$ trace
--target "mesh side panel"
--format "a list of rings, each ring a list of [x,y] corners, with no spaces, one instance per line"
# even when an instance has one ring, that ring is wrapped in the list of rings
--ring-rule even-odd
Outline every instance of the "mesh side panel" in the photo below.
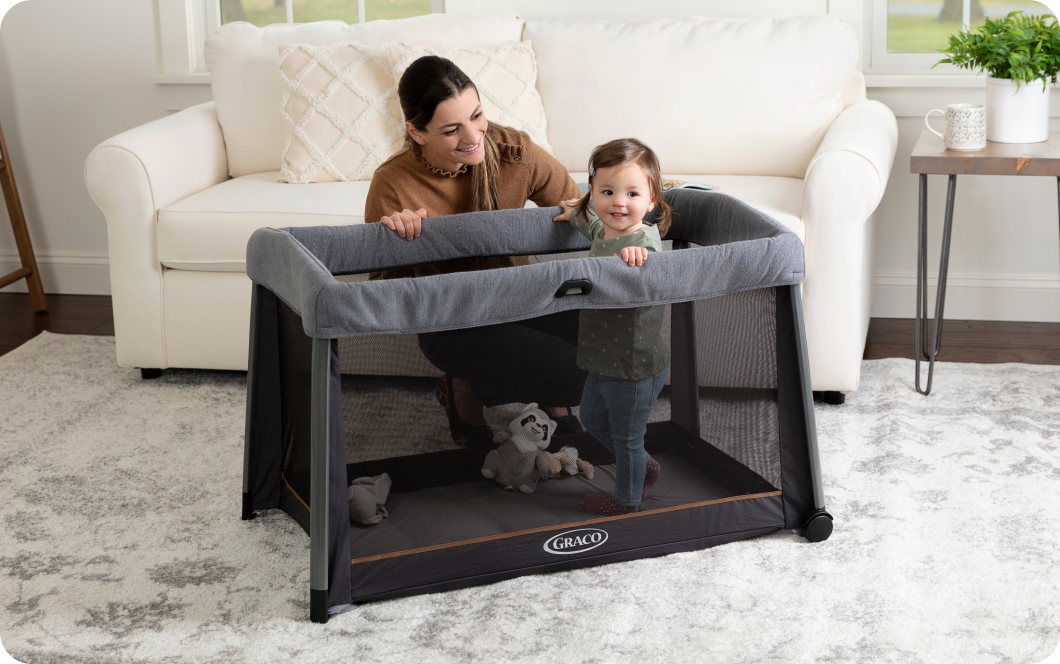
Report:
[[[758,474],[779,489],[781,485],[779,412],[777,393],[776,320],[775,288],[743,292],[696,302],[695,311],[700,393],[700,431],[703,438]]]
[[[278,301],[278,336],[280,355],[282,448],[282,472],[286,481],[308,506],[310,500],[309,481],[311,438],[311,379],[312,341],[303,331],[301,318],[282,301]]]
[[[403,555],[406,551],[457,544],[463,541],[581,522],[590,517],[581,508],[586,493],[610,493],[614,486],[615,458],[573,418],[568,418],[549,451],[570,445],[596,466],[592,480],[582,474],[539,481],[533,495],[511,490],[481,476],[485,457],[495,446],[489,444],[490,431],[482,447],[457,445],[437,391],[444,372],[426,358],[416,335],[382,335],[338,339],[348,480],[387,472],[394,483],[385,505],[390,516],[376,526],[351,528],[351,554],[354,559]],[[775,290],[766,289],[699,301],[692,306],[695,329],[699,433],[690,432],[670,421],[672,386],[665,387],[650,417],[644,446],[663,468],[662,477],[642,509],[666,509],[779,490],[781,478],[777,395]],[[300,318],[280,303],[280,322],[284,473],[292,489],[308,503],[311,341],[302,332]],[[518,401],[570,407],[577,417],[582,383],[573,390],[550,377],[575,368],[576,330],[556,328],[556,321],[543,316],[516,324],[552,335],[548,352],[522,346],[512,350],[535,358],[511,369],[495,382],[521,384],[529,377],[555,387]],[[584,253],[529,257],[532,262],[578,258]],[[505,385],[479,386],[484,404]],[[555,349],[571,344],[569,359],[559,362]],[[465,352],[468,365],[481,360],[476,346]],[[483,415],[497,429],[503,424],[489,408]],[[663,334],[669,340],[671,307],[667,306]],[[347,283],[365,280],[365,275],[336,276]]]

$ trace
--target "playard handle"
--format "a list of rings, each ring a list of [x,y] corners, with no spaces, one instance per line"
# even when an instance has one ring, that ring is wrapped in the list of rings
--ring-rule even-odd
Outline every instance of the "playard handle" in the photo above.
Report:
[[[563,283],[556,292],[555,297],[560,298],[569,295],[587,295],[592,291],[593,285],[588,279],[572,279]]]

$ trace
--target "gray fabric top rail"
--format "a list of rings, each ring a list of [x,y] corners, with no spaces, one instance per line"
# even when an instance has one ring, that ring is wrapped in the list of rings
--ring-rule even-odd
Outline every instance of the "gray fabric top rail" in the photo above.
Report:
[[[253,281],[270,289],[302,317],[304,329],[309,337],[328,338],[389,333],[420,333],[509,322],[570,309],[631,307],[703,299],[751,289],[802,283],[805,275],[804,249],[797,236],[763,213],[723,193],[671,190],[664,195],[675,216],[666,240],[684,240],[700,246],[652,255],[641,268],[631,268],[617,257],[569,259],[495,270],[452,273],[419,278],[343,283],[332,276],[435,263],[470,256],[534,255],[585,250],[590,243],[567,224],[551,221],[562,210],[558,207],[470,213],[428,220],[420,237],[409,242],[381,224],[256,230],[247,248],[247,274]],[[564,281],[584,278],[594,285],[589,294],[557,298],[555,294]]]

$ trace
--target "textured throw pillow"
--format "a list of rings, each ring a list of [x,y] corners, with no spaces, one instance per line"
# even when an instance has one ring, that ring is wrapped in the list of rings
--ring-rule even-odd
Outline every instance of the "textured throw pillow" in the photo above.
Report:
[[[495,49],[459,48],[443,51],[407,42],[393,42],[376,45],[349,43],[323,47],[284,44],[280,48],[280,71],[284,86],[280,109],[286,128],[279,181],[297,183],[358,180],[370,180],[377,166],[402,147],[405,133],[396,87],[402,73],[417,58],[431,53],[452,59],[476,84],[488,119],[528,132],[534,142],[551,152],[545,133],[546,125],[542,102],[536,88],[536,61],[530,42],[526,41]]]
[[[536,88],[538,72],[536,58],[530,40],[526,40],[493,50],[478,48],[457,48],[445,51],[438,51],[428,48],[425,52],[448,58],[470,77],[478,89],[482,105],[488,119],[493,122],[527,132],[535,143],[552,154],[552,149],[547,140],[546,123],[542,100]]]
[[[369,180],[376,167],[401,147],[405,132],[396,89],[397,80],[414,55],[413,44],[406,42],[391,42],[377,45],[350,43],[319,47],[304,44],[280,46],[280,71],[284,86],[280,109],[285,123],[285,136],[279,181],[297,183],[357,180]]]

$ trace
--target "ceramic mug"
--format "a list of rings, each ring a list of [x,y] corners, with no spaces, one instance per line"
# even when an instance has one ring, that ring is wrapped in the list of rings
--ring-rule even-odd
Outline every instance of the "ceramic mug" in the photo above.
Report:
[[[946,149],[968,151],[985,149],[986,145],[986,115],[985,106],[981,105],[960,103],[948,105],[946,111],[935,109],[929,111],[925,118],[925,124],[929,130],[942,138]],[[940,133],[931,127],[928,121],[931,115],[936,112],[944,115],[946,122],[945,134]]]

